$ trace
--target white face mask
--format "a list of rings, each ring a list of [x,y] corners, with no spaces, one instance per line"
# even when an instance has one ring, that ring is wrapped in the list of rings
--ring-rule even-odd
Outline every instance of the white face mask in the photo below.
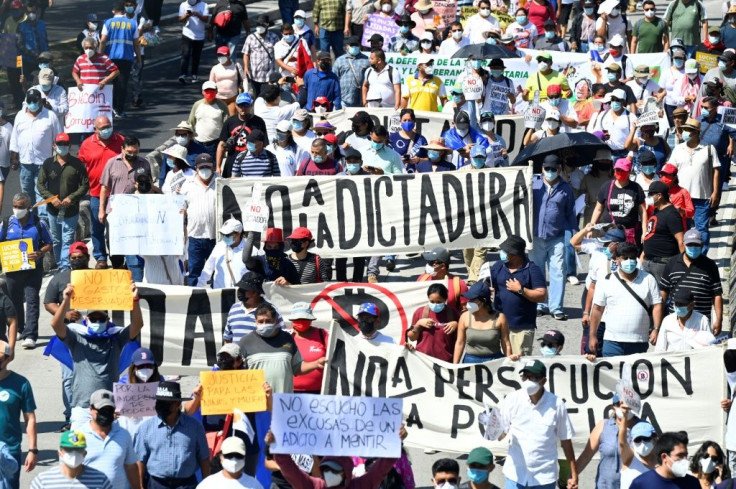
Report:
[[[150,368],[144,368],[142,369],[137,369],[135,372],[136,377],[140,380],[145,383],[146,382],[150,379],[154,371],[154,369]]]
[[[672,472],[675,477],[680,478],[685,477],[688,473],[689,468],[689,464],[688,459],[683,459],[681,460],[673,461],[671,468]]]
[[[546,121],[546,123],[549,129],[552,130],[559,128],[560,124],[558,121]]]
[[[266,30],[266,28],[262,26],[257,26],[256,29],[257,34],[261,35],[265,34]]]
[[[67,451],[62,451],[60,457],[60,462],[72,469],[79,467],[84,461],[85,456],[84,452],[76,451],[65,452]]]
[[[624,413],[622,409],[617,407],[614,410],[617,418],[621,419],[624,417]],[[631,420],[634,416],[634,413],[630,410],[629,410],[626,416],[627,420]]]
[[[490,132],[494,130],[495,126],[496,125],[492,122],[485,122],[481,124],[483,130],[487,132]]]
[[[453,484],[451,484],[448,482],[444,482],[443,484],[437,485],[436,484],[435,489],[457,489],[458,486]]]
[[[317,115],[322,115],[326,113],[326,107],[322,106],[318,106],[316,107],[315,108],[315,113],[319,114]]]
[[[278,325],[271,323],[267,323],[265,324],[256,324],[256,333],[262,336],[268,337],[272,336]]]
[[[382,4],[381,9],[382,12],[386,13],[390,13],[392,10],[392,5],[390,4]]]
[[[85,49],[85,53],[88,57],[89,58],[93,57],[95,54],[96,53],[94,49]]]
[[[648,206],[653,206],[654,204],[654,200],[652,196],[647,196],[645,199],[645,204]]]
[[[453,39],[457,40],[457,41],[461,40],[463,36],[463,32],[461,31],[455,31],[457,32],[453,32],[452,35]]]
[[[435,277],[437,274],[437,272],[435,271],[433,266],[429,264],[428,263],[425,267],[425,273],[431,276],[431,277]]]
[[[343,480],[343,475],[329,471],[323,472],[323,477],[328,488],[329,487],[335,487],[341,484]]]
[[[218,56],[218,58],[217,58],[219,63],[224,65],[225,64],[228,62],[229,58],[228,56]]]
[[[198,174],[202,180],[208,180],[212,175],[212,170],[210,169],[201,169],[199,171],[198,169]]]
[[[548,70],[550,66],[549,63],[545,62],[539,62],[538,65],[540,71],[544,71]]]
[[[25,217],[28,213],[28,209],[19,209],[13,208],[13,214],[17,219],[21,219]]]
[[[535,395],[541,388],[540,384],[529,379],[522,381],[522,388],[526,391],[529,396]]]
[[[428,66],[426,67],[425,67],[424,71],[427,76],[433,76],[434,70],[433,66]]]
[[[653,449],[654,445],[653,440],[648,442],[636,443],[634,445],[634,449],[637,454],[642,457],[645,457],[649,455]]]
[[[228,473],[233,474],[240,472],[244,468],[245,462],[244,458],[238,459],[223,458],[221,461],[222,468]]]
[[[471,314],[475,313],[479,311],[479,306],[477,303],[473,302],[468,302],[466,308],[467,306],[467,311],[471,313]]]
[[[185,146],[188,144],[189,140],[190,139],[186,136],[175,136],[175,141],[178,145]]]
[[[705,458],[703,458],[699,461],[702,472],[706,474],[710,474],[716,470],[716,463],[709,457]]]
[[[88,320],[87,324],[90,330],[95,333],[100,333],[104,332],[107,328],[107,323],[106,321],[102,322],[93,322],[88,319]]]

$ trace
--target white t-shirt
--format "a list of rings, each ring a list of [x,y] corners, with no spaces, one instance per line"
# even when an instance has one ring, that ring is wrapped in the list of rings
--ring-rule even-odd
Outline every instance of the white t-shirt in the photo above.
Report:
[[[487,112],[491,112],[495,115],[504,115],[510,113],[510,105],[509,94],[514,94],[516,89],[515,85],[511,79],[504,77],[500,80],[496,80],[492,77],[489,77],[485,89],[485,95],[481,113]]]
[[[572,104],[566,99],[560,99],[559,105],[555,107],[547,100],[539,104],[546,110],[547,113],[558,111],[561,115],[577,120],[577,114]],[[559,133],[572,132],[577,130],[568,126],[561,121]]]
[[[710,198],[713,188],[713,169],[719,167],[720,163],[715,150],[711,145],[698,144],[692,154],[686,143],[679,143],[673,150],[668,161],[678,168],[678,176],[679,184],[689,192],[692,199],[706,199]]]
[[[252,489],[263,489],[262,485],[254,478],[244,473],[243,473],[238,480],[226,478],[221,471],[220,471],[204,479],[201,483],[197,485],[197,489],[241,489],[245,488]]]
[[[607,257],[602,251],[602,245],[596,239],[584,238],[580,246],[580,252],[590,254],[589,267],[585,282],[586,288],[589,289],[592,283],[605,279],[606,275],[611,272],[611,266]]]
[[[0,126],[0,167],[6,168],[10,166],[10,156],[9,149],[10,139],[12,131],[12,125],[10,122],[6,122],[4,125]]]
[[[183,36],[193,40],[200,41],[205,40],[205,33],[206,23],[199,18],[191,15],[184,24],[182,31]],[[197,13],[204,16],[209,16],[209,8],[206,2],[200,1],[193,5],[190,5],[186,0],[179,5],[179,16],[183,17],[189,9],[193,13]]]
[[[395,85],[401,85],[401,75],[398,69],[386,65],[380,73],[370,67],[366,69],[364,78],[368,88],[366,96],[366,101],[379,101],[381,107],[394,107],[396,102],[395,91]]]
[[[288,66],[296,68],[297,60],[298,45],[292,49],[290,43],[288,43],[282,38],[280,41],[274,44],[274,59],[283,61]],[[279,67],[280,72],[282,76],[294,76],[293,73],[283,68]],[[311,52],[305,40],[301,38],[300,42],[304,44],[307,53]],[[283,59],[288,55],[289,55],[287,59]]]
[[[630,22],[624,22],[622,15],[620,15],[614,18],[608,15],[607,22],[607,34],[606,45],[616,34],[620,35],[623,39],[626,39],[626,32],[632,30]],[[600,30],[604,25],[604,20],[600,16],[596,22],[596,31]],[[628,52],[628,48],[627,43],[624,43],[623,50],[624,54]]]
[[[478,13],[469,18],[465,24],[464,33],[464,37],[469,37],[469,44],[478,44],[486,42],[486,39],[483,34],[494,29],[500,29],[499,21],[491,15],[487,17],[483,17]]]
[[[610,137],[607,143],[612,150],[623,150],[627,138],[631,130],[631,122],[636,120],[636,116],[624,110],[618,117],[614,119],[613,111],[609,109],[602,113],[595,123],[595,128],[591,131],[590,126],[587,132],[592,132],[600,129],[608,131]],[[591,123],[594,121],[591,118]]]
[[[276,127],[281,120],[291,120],[295,112],[300,109],[299,103],[295,102],[291,104],[282,106],[269,106],[262,97],[258,97],[254,103],[254,115],[261,117],[265,123],[267,131],[268,141],[271,141],[276,138]]]
[[[668,315],[663,319],[655,347],[655,352],[663,352],[684,351],[694,349],[697,343],[693,341],[697,332],[712,332],[708,318],[702,314],[696,311],[692,311],[691,315],[685,323],[684,329],[681,329],[676,314],[672,313]]]
[[[305,132],[303,136],[294,135],[293,131],[292,135],[295,142],[301,149],[311,154],[311,146],[312,142],[315,138],[315,133],[310,129]]]
[[[464,37],[458,42],[451,38],[443,41],[442,42],[439,49],[439,56],[450,57],[456,53],[459,49],[470,44],[468,37]]]
[[[302,159],[305,155],[308,156],[300,146],[295,145],[296,150],[294,151],[288,147],[282,147],[277,144],[273,143],[265,147],[276,156],[279,166],[281,176],[293,176],[296,174],[298,162],[303,160]]]

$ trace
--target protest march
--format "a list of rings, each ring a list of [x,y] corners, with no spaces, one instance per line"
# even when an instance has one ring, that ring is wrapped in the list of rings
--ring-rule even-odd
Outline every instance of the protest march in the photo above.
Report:
[[[5,0],[0,9],[0,488],[174,489],[732,489],[736,478],[736,416],[730,419],[736,384],[736,314],[731,308],[736,192],[730,187],[736,132],[736,0],[627,0],[322,0],[269,2],[254,0],[82,0],[71,4],[42,0]]]

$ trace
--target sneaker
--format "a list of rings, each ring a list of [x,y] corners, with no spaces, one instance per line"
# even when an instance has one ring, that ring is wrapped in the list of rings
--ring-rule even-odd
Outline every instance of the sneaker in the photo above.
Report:
[[[539,309],[537,311],[537,317],[542,317],[547,314],[546,313],[544,310]]]
[[[67,421],[55,432],[60,433],[62,433],[70,430],[71,428],[71,423],[68,421]]]
[[[189,77],[189,83],[194,84],[198,83],[199,80],[197,75],[193,75]]]
[[[395,259],[391,258],[386,260],[386,264],[385,266],[387,271],[390,272],[394,271],[396,267],[396,264]]]
[[[560,321],[565,321],[569,318],[568,317],[565,313],[559,312],[553,314],[554,319]]]
[[[579,285],[580,283],[579,278],[578,280],[577,276],[571,275],[572,276],[568,276],[567,279],[568,283],[572,285]]]
[[[137,97],[133,102],[133,107],[138,108],[140,108],[143,104],[143,100],[141,97]]]
[[[25,349],[34,349],[36,346],[36,341],[30,338],[27,338],[22,341],[21,346]]]
[[[106,269],[108,268],[108,264],[107,260],[104,260],[100,259],[96,261],[95,269]]]
[[[186,84],[188,81],[188,77],[185,75],[181,75],[178,77],[178,81],[182,84]]]
[[[373,274],[369,274],[367,278],[368,279],[368,283],[378,283],[378,279],[377,275]]]

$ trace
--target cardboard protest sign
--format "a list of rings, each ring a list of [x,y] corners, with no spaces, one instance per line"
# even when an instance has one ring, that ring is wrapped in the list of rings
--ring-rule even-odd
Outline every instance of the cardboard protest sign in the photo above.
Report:
[[[640,395],[635,391],[633,386],[631,365],[627,364],[624,364],[621,374],[621,378],[616,385],[616,392],[621,402],[627,405],[636,416],[641,416],[642,404]]]
[[[34,252],[32,239],[28,238],[23,239],[7,241],[0,243],[0,262],[4,272],[9,273],[18,271],[35,269],[36,265],[34,260],[29,260],[28,255]]]
[[[439,24],[435,21],[435,25],[442,25],[447,28],[451,23],[455,21],[457,14],[457,2],[454,0],[433,0],[433,11],[441,17],[441,24]]]
[[[113,383],[113,391],[115,399],[115,408],[121,416],[125,416],[137,418],[155,415],[155,398],[158,385],[158,382],[150,382],[146,383]]]
[[[736,108],[730,107],[720,107],[718,112],[722,114],[722,123],[736,128]]]
[[[65,133],[90,133],[94,132],[94,122],[95,118],[101,115],[108,116],[109,120],[113,121],[112,112],[112,99],[113,85],[106,85],[101,91],[97,84],[85,84],[81,91],[75,88],[68,90],[68,94],[69,111],[65,119]]]
[[[266,410],[266,397],[263,388],[265,377],[263,370],[243,370],[221,371],[200,371],[200,382],[203,389],[201,409],[203,415],[220,414],[232,414],[235,408],[243,412],[256,412]]]
[[[74,287],[74,294],[71,300],[71,308],[81,310],[133,310],[133,294],[131,290],[131,274],[130,270],[107,269],[105,270],[71,270],[71,283]]]
[[[184,215],[180,212],[185,206],[185,198],[176,194],[122,194],[113,196],[111,203],[112,210],[108,217],[109,226],[110,248],[111,253],[117,255],[183,255],[185,243],[184,230]]]
[[[540,129],[545,119],[546,114],[546,110],[539,104],[540,96],[539,90],[536,90],[533,100],[524,113],[525,127],[529,129]]]
[[[402,399],[313,395],[309,394],[275,394],[273,404],[272,430],[276,440],[269,448],[272,453],[370,457],[397,458],[401,455],[401,441],[399,437],[399,431],[402,421]]]
[[[257,182],[254,186],[251,199],[247,202],[243,211],[242,222],[244,231],[250,231],[260,233],[264,233],[268,225],[269,213],[269,209],[265,201],[261,200],[262,184]]]
[[[370,42],[368,41],[373,34],[380,34],[384,39],[384,46],[388,47],[390,39],[398,33],[399,27],[394,19],[391,17],[384,16],[379,13],[376,13],[366,16],[363,31],[363,35],[361,43],[365,47],[370,47]]]
[[[484,86],[482,79],[478,76],[472,74],[470,68],[466,68],[466,76],[463,78],[461,86],[464,96],[466,100],[480,100],[483,94]]]
[[[709,70],[718,66],[718,54],[712,54],[700,51],[695,51],[695,60],[699,63],[700,73],[702,74],[706,74],[708,70]]]

